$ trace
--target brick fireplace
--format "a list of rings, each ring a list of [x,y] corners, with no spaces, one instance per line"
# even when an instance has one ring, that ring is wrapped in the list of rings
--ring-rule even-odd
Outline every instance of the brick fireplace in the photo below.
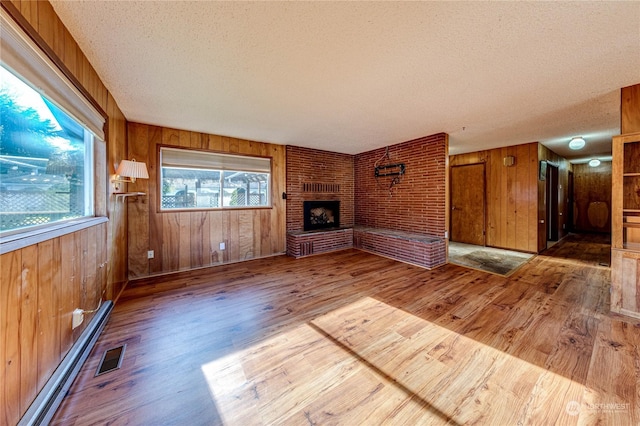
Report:
[[[287,184],[286,188],[287,230],[287,254],[297,257],[353,247],[354,203],[354,157],[350,155],[293,146],[287,146]]]
[[[433,269],[446,263],[447,244],[445,234],[447,226],[446,205],[448,138],[446,134],[441,133],[362,153],[355,156],[292,146],[287,146],[287,254],[299,257],[354,247],[398,260]],[[394,176],[387,173],[399,165],[402,172]],[[374,173],[381,168],[384,173]]]

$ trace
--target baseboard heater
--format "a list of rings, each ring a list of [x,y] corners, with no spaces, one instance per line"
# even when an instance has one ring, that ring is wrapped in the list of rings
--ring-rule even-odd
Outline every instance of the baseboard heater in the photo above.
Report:
[[[100,307],[86,328],[37,396],[18,424],[19,426],[34,425],[45,425],[49,423],[88,356],[106,324],[113,307],[113,301],[106,301]]]

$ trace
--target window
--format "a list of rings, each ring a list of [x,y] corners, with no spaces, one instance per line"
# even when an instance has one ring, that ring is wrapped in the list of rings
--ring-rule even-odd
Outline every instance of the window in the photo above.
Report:
[[[161,175],[161,210],[264,207],[270,206],[270,188],[271,160],[268,158],[232,155],[163,147],[160,151]]]
[[[93,215],[93,135],[71,117],[46,98],[42,96],[4,67],[0,66],[0,232],[4,233],[44,224]]]
[[[0,254],[103,222],[106,218],[94,217],[95,196],[94,185],[94,144],[104,144],[104,132],[105,114],[93,105],[22,28],[9,15],[4,8],[0,8],[0,109]]]

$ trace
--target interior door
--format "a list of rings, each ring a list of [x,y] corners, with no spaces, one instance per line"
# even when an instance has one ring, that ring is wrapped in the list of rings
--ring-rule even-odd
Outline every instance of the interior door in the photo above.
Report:
[[[450,218],[451,228],[451,241],[484,246],[485,242],[485,163],[474,164],[451,167],[451,214]]]

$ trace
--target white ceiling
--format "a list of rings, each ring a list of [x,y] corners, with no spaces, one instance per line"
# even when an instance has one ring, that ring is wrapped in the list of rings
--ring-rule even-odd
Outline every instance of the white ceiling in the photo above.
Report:
[[[640,2],[261,2],[161,1],[51,1],[52,5],[104,81],[128,120],[132,121],[274,143],[295,145],[352,154],[440,132],[450,134],[450,154],[539,141],[566,158],[590,157],[610,154],[611,136],[620,133],[620,88],[640,83]],[[577,134],[586,138],[587,147],[576,153],[565,148],[570,138]]]

